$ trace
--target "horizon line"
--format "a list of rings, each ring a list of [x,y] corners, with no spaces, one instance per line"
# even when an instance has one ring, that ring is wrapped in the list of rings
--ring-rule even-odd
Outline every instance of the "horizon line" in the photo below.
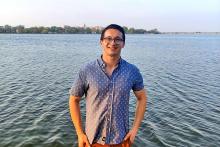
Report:
[[[98,28],[102,29],[106,27],[104,27],[99,25],[91,26],[87,26],[86,24],[79,26],[81,25],[73,25],[75,26],[67,25],[61,25],[63,26],[59,25],[60,26],[56,25],[45,26],[43,25],[35,25],[31,26],[27,25],[29,27],[25,27],[26,26],[21,24],[17,25],[14,25],[7,24],[3,25],[0,25],[0,27],[11,26],[9,27],[14,27],[23,26],[23,27],[27,28],[42,27],[48,28],[49,27],[59,27],[64,28],[65,26],[70,27],[88,28]],[[163,33],[167,34],[165,33],[187,33],[185,34],[190,33],[220,33],[220,31],[158,31],[163,34]],[[126,26],[121,26],[123,27],[127,27],[129,29],[138,29],[136,30],[142,29],[147,31],[147,30],[142,28],[138,28]],[[153,29],[148,29],[151,30],[156,30],[154,29],[158,30],[157,28],[153,28]]]

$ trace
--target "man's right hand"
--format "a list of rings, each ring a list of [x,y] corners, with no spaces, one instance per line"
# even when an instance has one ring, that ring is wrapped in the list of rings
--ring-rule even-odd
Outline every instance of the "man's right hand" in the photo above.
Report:
[[[78,135],[78,147],[91,147],[91,146],[86,135],[86,134],[83,133],[83,134]]]

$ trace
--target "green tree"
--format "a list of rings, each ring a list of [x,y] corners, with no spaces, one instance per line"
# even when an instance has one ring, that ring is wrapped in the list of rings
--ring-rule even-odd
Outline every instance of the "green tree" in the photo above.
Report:
[[[91,34],[92,32],[91,28],[87,27],[86,26],[85,31],[87,34]]]
[[[128,34],[128,27],[124,26],[123,27],[123,28],[126,34],[127,32]]]
[[[48,34],[49,30],[49,29],[50,28],[47,27],[43,28],[44,29],[40,32],[43,34]]]
[[[160,33],[157,29],[153,29],[148,31],[146,32],[148,33],[157,34],[161,34]]]
[[[128,33],[129,33],[133,34],[135,31],[135,29],[133,28],[129,28]]]

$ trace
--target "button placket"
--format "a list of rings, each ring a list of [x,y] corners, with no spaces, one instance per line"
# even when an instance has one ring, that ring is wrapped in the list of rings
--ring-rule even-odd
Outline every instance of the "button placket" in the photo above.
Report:
[[[111,120],[108,121],[109,126],[108,124],[108,130],[107,141],[110,142],[111,135],[111,131],[112,123],[111,125],[112,121],[112,115],[113,107],[114,95],[113,91],[114,93],[114,75],[113,73],[110,83],[111,86],[110,87],[111,89],[109,95],[109,104],[107,104],[111,106],[109,106],[110,110],[109,113],[109,117],[107,117]]]

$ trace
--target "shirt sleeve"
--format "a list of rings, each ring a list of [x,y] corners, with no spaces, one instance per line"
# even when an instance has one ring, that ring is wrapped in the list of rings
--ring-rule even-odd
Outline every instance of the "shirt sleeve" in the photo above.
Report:
[[[70,94],[71,95],[79,97],[82,97],[86,92],[86,81],[85,83],[86,79],[85,72],[81,69],[77,75],[73,85],[72,86],[69,92]]]
[[[139,70],[138,68],[134,74],[134,78],[135,76],[132,88],[133,91],[139,91],[143,89],[144,87],[143,79],[141,74]]]

